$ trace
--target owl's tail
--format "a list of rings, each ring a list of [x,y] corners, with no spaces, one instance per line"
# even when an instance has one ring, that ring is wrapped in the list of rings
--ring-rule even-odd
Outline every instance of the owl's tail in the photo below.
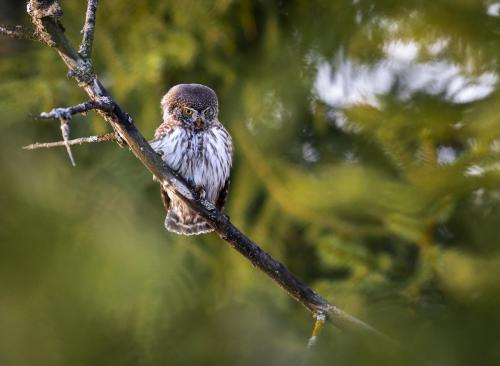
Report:
[[[214,230],[203,218],[193,211],[182,202],[173,202],[168,211],[165,220],[165,227],[172,232],[183,235],[196,235],[210,232]]]

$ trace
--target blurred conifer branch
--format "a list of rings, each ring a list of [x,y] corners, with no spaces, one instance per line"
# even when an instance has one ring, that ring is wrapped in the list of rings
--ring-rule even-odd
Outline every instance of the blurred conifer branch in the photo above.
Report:
[[[390,340],[376,329],[331,304],[301,281],[282,264],[264,251],[230,222],[229,218],[208,202],[200,198],[184,179],[176,174],[151,147],[147,141],[137,129],[132,119],[111,97],[94,73],[89,59],[93,36],[97,1],[89,0],[82,44],[80,52],[76,51],[64,34],[64,29],[60,21],[62,10],[57,0],[29,0],[27,9],[35,28],[35,34],[39,35],[43,42],[55,48],[69,69],[69,75],[77,80],[79,86],[83,88],[90,97],[90,101],[77,106],[64,109],[57,108],[47,114],[54,118],[64,118],[82,112],[79,106],[93,104],[96,110],[114,129],[118,138],[124,141],[131,151],[156,178],[163,185],[177,195],[211,224],[220,237],[248,259],[251,263],[269,276],[295,299],[311,311],[318,320],[324,317],[338,328],[369,336],[373,339]],[[58,143],[69,147],[70,139]]]

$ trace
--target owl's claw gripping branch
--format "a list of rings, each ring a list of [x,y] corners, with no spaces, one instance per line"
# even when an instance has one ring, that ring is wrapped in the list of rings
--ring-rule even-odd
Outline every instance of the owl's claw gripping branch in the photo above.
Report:
[[[264,251],[232,224],[226,216],[212,204],[205,200],[197,198],[196,190],[172,170],[152,148],[148,142],[136,128],[131,117],[120,108],[94,74],[90,72],[82,76],[77,76],[78,85],[86,91],[92,101],[64,110],[56,109],[48,114],[53,118],[64,118],[93,108],[110,124],[121,139],[125,141],[130,150],[159,181],[161,185],[179,197],[193,210],[207,221],[219,235],[223,239],[290,294],[294,298],[314,314],[324,314],[327,320],[340,329],[351,331],[370,336],[374,339],[388,340],[384,335],[372,327],[331,304],[301,281],[282,264]],[[84,35],[83,49],[77,52],[66,37],[60,21],[61,11],[57,0],[30,0],[28,6],[29,13],[36,28],[35,33],[46,35],[72,73],[76,75],[79,67],[86,62],[91,63],[88,59],[92,41],[97,1],[89,0]],[[69,140],[64,143],[69,146]]]

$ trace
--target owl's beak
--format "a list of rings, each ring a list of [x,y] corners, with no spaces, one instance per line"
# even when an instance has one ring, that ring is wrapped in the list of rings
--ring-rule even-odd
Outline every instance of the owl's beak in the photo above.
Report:
[[[201,118],[197,118],[195,121],[196,128],[197,126],[198,128],[202,127],[204,123],[202,119]]]

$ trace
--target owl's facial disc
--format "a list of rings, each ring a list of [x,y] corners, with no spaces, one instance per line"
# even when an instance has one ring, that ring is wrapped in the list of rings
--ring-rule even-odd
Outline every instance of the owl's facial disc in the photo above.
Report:
[[[198,110],[191,107],[185,106],[180,109],[180,120],[188,127],[193,127],[197,130],[201,130],[210,127],[211,118],[212,116],[210,107],[203,110]]]
[[[163,117],[164,121],[170,121],[175,124],[179,124],[186,128],[200,130],[205,130],[212,127],[217,122],[218,106],[218,102],[217,97],[214,91],[208,87],[200,84],[180,84],[173,87],[166,93],[162,99],[161,105],[163,109]]]

